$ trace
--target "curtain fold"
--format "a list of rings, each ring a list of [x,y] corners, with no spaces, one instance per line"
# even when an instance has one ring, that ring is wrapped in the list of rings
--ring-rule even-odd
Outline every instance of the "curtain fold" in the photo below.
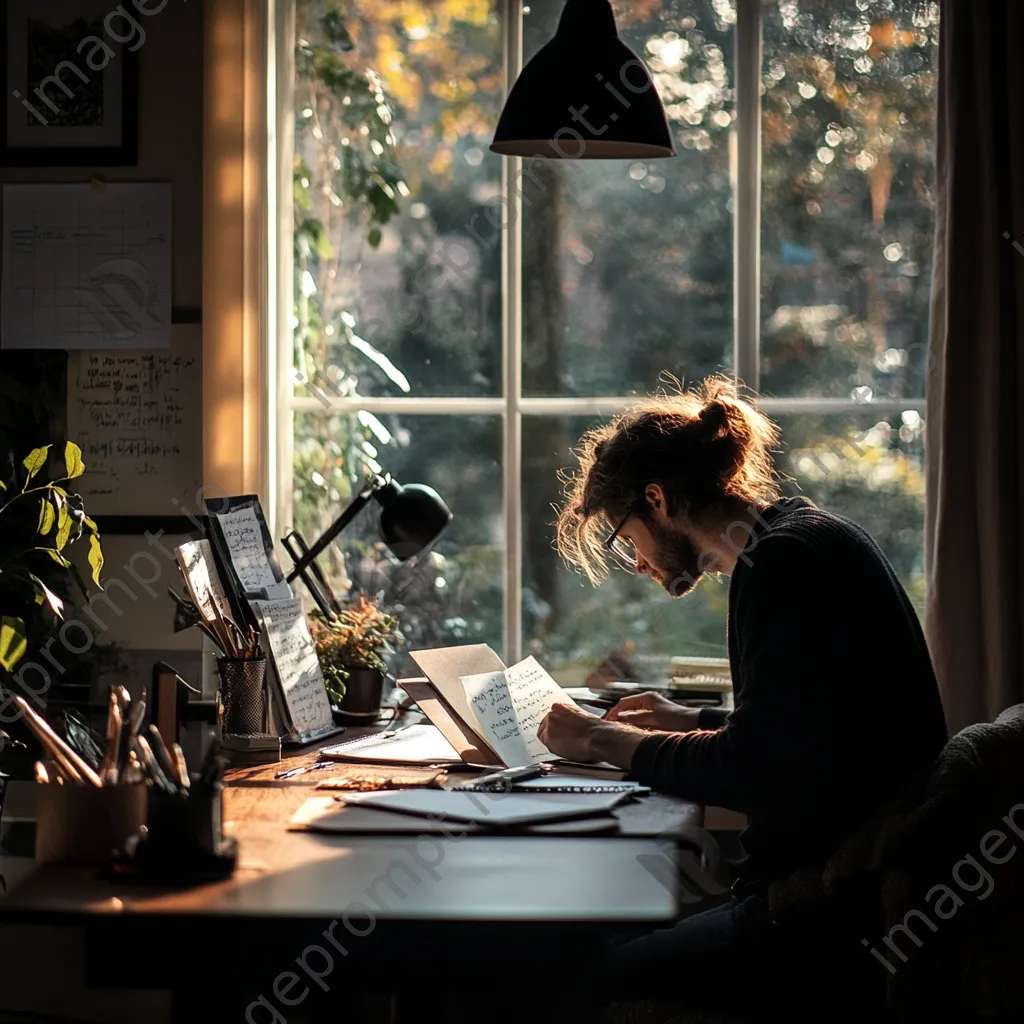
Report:
[[[928,379],[926,561],[929,578],[926,629],[951,732],[973,722],[991,720],[1005,707],[1024,700],[1024,545],[1021,540],[1024,457],[1024,146],[1024,4],[1017,0],[943,0],[941,8],[935,247]]]

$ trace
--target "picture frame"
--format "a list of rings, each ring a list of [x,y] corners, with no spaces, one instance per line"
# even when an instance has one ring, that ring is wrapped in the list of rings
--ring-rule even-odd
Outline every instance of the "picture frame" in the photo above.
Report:
[[[3,151],[3,166],[62,167],[136,166],[138,159],[138,50],[146,36],[134,34],[133,23],[117,13],[106,0],[8,0],[0,24],[0,64],[4,69],[5,98],[0,107],[0,145]]]

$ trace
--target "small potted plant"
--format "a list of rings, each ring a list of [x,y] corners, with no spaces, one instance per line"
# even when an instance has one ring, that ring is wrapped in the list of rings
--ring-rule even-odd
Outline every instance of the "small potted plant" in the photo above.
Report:
[[[333,620],[328,620],[318,613],[312,615],[311,630],[327,691],[342,718],[372,719],[379,717],[385,678],[392,678],[383,657],[405,642],[397,617],[381,608],[379,602],[361,595],[354,605],[341,611]]]

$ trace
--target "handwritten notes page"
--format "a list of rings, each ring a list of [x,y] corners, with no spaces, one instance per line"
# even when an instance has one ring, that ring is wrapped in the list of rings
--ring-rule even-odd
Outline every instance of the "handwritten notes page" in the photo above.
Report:
[[[69,353],[67,377],[68,434],[82,449],[87,472],[75,483],[91,515],[180,514],[182,508],[194,512],[202,482],[202,331],[200,325],[174,325],[171,349],[158,351],[94,351]]]
[[[333,726],[331,710],[312,638],[299,599],[251,602],[263,624],[263,637],[269,650],[279,682],[280,694],[286,704],[292,735],[299,737],[317,733]]]
[[[576,704],[532,656],[501,672],[484,673],[462,677],[462,682],[477,721],[473,723],[506,765],[512,767],[535,762],[551,761],[559,759],[544,747],[537,735],[538,726],[554,703]]]
[[[222,616],[230,618],[232,614],[230,603],[217,570],[211,543],[204,538],[197,541],[187,541],[175,549],[186,577],[188,589],[199,611],[207,621],[214,621],[217,617],[215,606]]]
[[[505,766],[514,767],[530,763],[541,758],[531,757],[526,739],[520,728],[504,672],[492,672],[461,677],[475,718],[471,724],[493,749]],[[548,759],[554,758],[549,754]]]
[[[235,511],[219,514],[218,518],[235,572],[246,594],[259,593],[265,589],[273,591],[279,582],[269,561],[260,524],[252,508],[243,508]]]

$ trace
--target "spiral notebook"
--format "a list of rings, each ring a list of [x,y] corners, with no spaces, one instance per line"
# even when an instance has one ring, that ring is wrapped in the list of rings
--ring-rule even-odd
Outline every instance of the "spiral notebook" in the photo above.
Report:
[[[603,778],[583,776],[575,776],[558,773],[543,776],[514,783],[509,787],[509,792],[578,793],[614,793],[639,796],[651,792],[650,788],[630,780],[615,780]],[[450,790],[459,791],[474,789],[472,783],[444,787]]]

